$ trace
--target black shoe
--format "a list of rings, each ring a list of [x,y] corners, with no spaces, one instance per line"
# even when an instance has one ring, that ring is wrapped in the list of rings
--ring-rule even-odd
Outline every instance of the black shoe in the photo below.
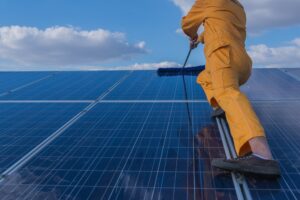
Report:
[[[222,108],[218,108],[214,110],[211,115],[211,118],[221,117],[225,117],[225,113],[223,109]]]
[[[249,155],[251,156],[246,156],[234,159],[214,159],[212,162],[212,166],[225,170],[242,173],[247,173],[261,175],[279,177],[281,173],[280,172],[279,164],[277,161],[273,160],[268,160],[262,159],[254,155]]]

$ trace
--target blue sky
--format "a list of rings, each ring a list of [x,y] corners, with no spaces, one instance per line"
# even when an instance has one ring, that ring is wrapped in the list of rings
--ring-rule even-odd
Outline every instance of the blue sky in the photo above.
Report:
[[[106,1],[102,0],[28,0],[24,1],[10,0],[0,0],[0,70],[21,70],[32,69],[36,70],[53,69],[101,69],[107,67],[126,68],[124,67],[149,68],[170,65],[181,65],[188,50],[188,40],[180,33],[175,31],[180,28],[180,19],[187,11],[193,1],[189,0],[131,0],[127,1],[115,0]],[[244,0],[249,20],[247,47],[254,60],[255,65],[261,67],[296,67],[300,60],[300,24],[298,11],[296,11],[300,6],[299,0],[286,0],[286,4],[282,6],[282,0],[254,0],[250,2]],[[190,64],[196,65],[205,63],[201,46],[193,53]],[[278,14],[278,9],[284,10]]]

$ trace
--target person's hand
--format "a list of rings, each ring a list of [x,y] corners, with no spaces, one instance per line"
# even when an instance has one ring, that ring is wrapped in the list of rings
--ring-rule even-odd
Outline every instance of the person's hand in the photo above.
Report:
[[[193,49],[197,48],[198,44],[199,44],[198,40],[198,36],[197,36],[193,38],[190,38],[190,48]]]

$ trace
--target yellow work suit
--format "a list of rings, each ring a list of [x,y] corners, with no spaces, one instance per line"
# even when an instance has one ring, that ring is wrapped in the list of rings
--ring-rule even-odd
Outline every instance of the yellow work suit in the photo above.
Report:
[[[264,130],[260,122],[252,108],[248,98],[240,90],[239,86],[245,83],[248,79],[251,73],[252,67],[252,62],[245,49],[246,29],[246,16],[243,6],[236,0],[197,0],[187,15],[182,20],[182,29],[190,38],[194,39],[198,37],[198,41],[205,44],[204,50],[206,61],[206,69],[198,75],[197,81],[203,88],[210,104],[214,107],[220,106],[225,112],[226,116],[238,155],[241,156],[251,151],[248,141],[255,137],[265,136]],[[197,32],[199,27],[203,24],[204,28],[204,32],[198,36]]]

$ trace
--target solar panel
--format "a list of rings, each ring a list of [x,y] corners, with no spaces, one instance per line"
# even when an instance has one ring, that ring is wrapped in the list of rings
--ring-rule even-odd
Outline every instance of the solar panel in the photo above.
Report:
[[[1,173],[21,158],[28,152],[40,143],[56,130],[64,124],[75,115],[84,108],[85,104],[0,104],[0,173]]]
[[[207,199],[238,199],[231,174],[212,168],[210,163],[213,158],[225,157],[217,123],[209,118],[211,110],[200,87],[196,83],[196,76],[180,76],[158,77],[155,71],[117,71],[115,72],[60,72],[51,77],[29,85],[0,98],[0,135],[7,136],[7,129],[12,136],[0,141],[0,143],[12,148],[0,154],[0,158],[5,160],[2,171],[13,164],[36,145],[61,127],[76,114],[81,113],[81,117],[77,119],[49,144],[43,146],[41,150],[17,169],[0,181],[0,194],[2,199]],[[253,199],[299,199],[299,146],[298,148],[300,126],[298,122],[300,111],[299,81],[287,71],[276,69],[255,69],[250,81],[243,88],[251,100],[266,130],[274,156],[280,161],[283,176],[279,181],[246,176]],[[183,79],[188,92],[188,102],[183,89]]]

